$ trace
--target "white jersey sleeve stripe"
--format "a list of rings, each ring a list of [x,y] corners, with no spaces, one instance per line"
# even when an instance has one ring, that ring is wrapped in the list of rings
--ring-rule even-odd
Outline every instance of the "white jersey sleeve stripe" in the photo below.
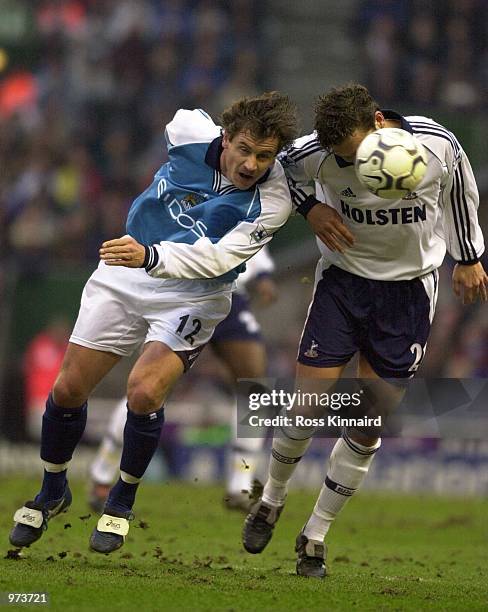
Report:
[[[466,237],[466,240],[468,252],[468,259],[476,259],[477,255],[476,250],[473,244],[471,234],[471,228],[469,212],[465,192],[465,184],[464,177],[461,166],[458,166],[455,173],[456,177],[460,184],[460,191],[462,198],[462,208],[460,203],[461,216],[463,221],[463,232]]]

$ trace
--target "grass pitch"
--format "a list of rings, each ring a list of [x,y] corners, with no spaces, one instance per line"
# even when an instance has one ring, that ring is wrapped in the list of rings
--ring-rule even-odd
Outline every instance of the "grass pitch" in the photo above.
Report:
[[[108,556],[88,552],[88,539],[97,518],[88,517],[84,485],[73,485],[74,503],[68,512],[53,520],[43,538],[17,558],[9,552],[8,536],[13,511],[35,492],[38,483],[21,479],[1,480],[0,519],[2,550],[0,565],[0,591],[28,592],[41,591],[50,593],[50,610],[136,610],[257,611],[348,610],[488,610],[488,541],[487,502],[479,499],[455,499],[414,496],[360,494],[351,500],[328,536],[330,576],[322,581],[297,577],[294,572],[294,539],[316,501],[309,493],[291,493],[272,540],[262,555],[250,555],[241,548],[239,539],[244,516],[224,510],[221,504],[222,490],[213,486],[142,483],[135,510],[137,516],[124,548]],[[24,609],[43,608],[23,605]]]

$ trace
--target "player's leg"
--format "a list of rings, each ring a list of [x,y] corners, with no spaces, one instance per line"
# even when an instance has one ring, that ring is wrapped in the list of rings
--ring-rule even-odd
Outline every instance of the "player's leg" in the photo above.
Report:
[[[92,534],[90,544],[93,549],[99,552],[110,552],[121,546],[128,529],[128,522],[132,517],[132,509],[139,484],[158,446],[164,419],[164,402],[172,388],[184,371],[183,361],[173,350],[159,342],[148,342],[129,375],[127,393],[127,416],[124,430],[122,454],[120,464],[120,477],[110,491],[101,519]],[[109,521],[112,528],[106,532],[102,530]]]
[[[251,438],[238,437],[236,412],[234,408],[231,412],[231,419],[232,437],[227,459],[226,494],[224,499],[227,507],[248,511],[251,503],[251,493],[255,493],[256,486],[252,486],[255,480],[259,454],[263,446],[265,431],[261,432],[261,435]],[[264,344],[261,338],[253,339],[249,337],[245,339],[220,340],[212,342],[212,346],[215,352],[229,368],[235,381],[242,378],[262,378],[266,372],[266,353]]]
[[[316,428],[292,425],[276,431],[273,440],[271,457],[269,463],[268,478],[265,484],[262,497],[253,507],[246,520],[243,532],[243,545],[248,552],[255,553],[261,553],[271,539],[274,527],[284,507],[290,481],[301,459],[306,452],[311,443]],[[312,367],[297,363],[297,380],[300,391],[304,393],[330,393],[344,369],[346,365],[326,368]],[[293,409],[289,412],[292,420],[298,414],[313,418],[318,416],[317,406],[301,406]]]
[[[392,413],[401,402],[406,389],[406,382],[416,370],[419,364],[417,347],[423,350],[427,340],[434,312],[437,289],[437,276],[434,272],[423,279],[416,279],[407,283],[384,283],[369,280],[371,303],[368,334],[362,345],[358,368],[358,377],[362,380],[375,413],[385,417]],[[311,516],[297,539],[297,551],[299,555],[297,573],[308,576],[321,576],[316,563],[306,553],[307,542],[322,543],[333,521],[351,496],[359,489],[367,474],[381,442],[375,433],[369,430],[348,429],[336,443],[331,453],[326,478]]]
[[[148,326],[141,316],[141,282],[145,283],[146,273],[140,270],[110,269],[101,263],[85,286],[82,296],[80,310],[60,372],[47,402],[42,426],[41,455],[45,468],[43,484],[33,503],[26,504],[26,509],[34,505],[33,512],[19,510],[14,517],[16,524],[11,534],[12,544],[20,546],[29,544],[38,539],[47,527],[47,521],[69,503],[70,494],[66,482],[66,467],[85,428],[88,396],[96,385],[123,356],[131,354],[143,339]]]
[[[71,502],[71,495],[67,481],[67,469],[74,451],[84,432],[87,414],[87,398],[92,390],[121,357],[116,355],[69,343],[60,372],[46,403],[46,409],[43,417],[41,441],[41,457],[44,467],[44,476],[40,490],[33,500],[28,502],[15,513],[14,520],[16,524],[10,534],[10,542],[16,546],[27,546],[39,539],[46,528],[48,520],[68,507]]]
[[[129,522],[133,517],[132,510],[138,486],[157,448],[164,419],[164,403],[173,386],[199,355],[210,338],[216,325],[227,315],[230,308],[230,295],[226,293],[215,294],[206,299],[184,302],[181,298],[177,303],[169,301],[164,302],[161,295],[156,292],[151,296],[152,304],[146,303],[146,316],[149,326],[144,349],[129,375],[127,390],[127,418],[125,426],[119,479],[109,493],[104,512],[92,534],[90,544],[93,550],[104,553],[114,551],[122,545],[129,528]]]
[[[283,427],[273,439],[272,453],[269,466],[269,476],[264,488],[262,499],[269,506],[282,507],[286,498],[289,483],[297,467],[300,460],[310,446],[315,429],[303,427],[292,426]],[[298,362],[296,370],[297,386],[303,394],[317,392],[326,393],[331,391],[344,370],[345,365],[333,367],[312,367]],[[293,419],[295,415],[302,414],[307,410],[307,416],[319,416],[315,406],[300,406],[292,409],[289,413]]]
[[[368,472],[376,452],[380,445],[380,439],[368,432],[364,433],[354,430],[344,431],[342,437],[337,440],[330,454],[326,476],[312,513],[296,540],[296,550],[298,554],[297,571],[299,575],[322,578],[325,574],[325,564],[326,548],[323,541],[332,523],[350,498],[360,487]],[[363,379],[373,378],[379,381],[377,374],[371,368],[363,356],[359,357],[358,376]]]
[[[127,398],[125,397],[117,403],[109,418],[107,429],[101,442],[95,458],[90,467],[90,477],[89,504],[92,510],[98,513],[102,511],[110,490],[118,474],[123,443],[123,436],[127,413]]]
[[[322,271],[319,262],[316,286],[300,343],[298,358],[296,388],[303,392],[320,393],[330,392],[345,367],[358,348],[354,318],[354,313],[350,313],[346,304],[354,290],[351,286],[351,275],[346,275],[334,267]],[[272,452],[270,459],[268,478],[264,488],[262,499],[253,508],[246,520],[243,535],[243,544],[248,552],[258,553],[263,550],[271,538],[273,528],[279,517],[285,501],[289,482],[300,460],[310,445],[315,428],[299,426],[295,425],[275,429]],[[311,417],[323,416],[320,407],[312,405],[293,407],[288,413],[296,423],[294,416],[301,415]]]

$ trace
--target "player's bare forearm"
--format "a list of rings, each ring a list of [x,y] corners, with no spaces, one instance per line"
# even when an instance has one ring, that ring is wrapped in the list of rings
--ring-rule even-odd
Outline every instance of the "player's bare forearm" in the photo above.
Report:
[[[113,266],[122,266],[134,268],[142,267],[145,259],[145,247],[137,242],[135,239],[128,235],[126,235],[120,238],[104,242],[99,250],[100,258],[104,261],[106,265]]]
[[[341,217],[335,209],[325,204],[317,204],[307,213],[307,220],[315,234],[322,240],[327,247],[333,251],[344,253],[346,249],[353,246],[354,242],[354,237],[344,223]]]
[[[488,277],[481,263],[480,262],[469,265],[456,264],[452,277],[452,284],[455,294],[462,299],[463,304],[471,304],[477,301],[484,302],[488,302]]]

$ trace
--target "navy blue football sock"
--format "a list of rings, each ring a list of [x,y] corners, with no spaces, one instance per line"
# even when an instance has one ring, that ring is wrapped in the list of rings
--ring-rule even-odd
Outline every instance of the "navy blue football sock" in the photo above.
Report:
[[[111,491],[106,506],[113,510],[124,511],[132,509],[138,485],[150,462],[158,446],[164,419],[164,407],[158,411],[145,415],[138,415],[128,409],[127,420],[124,430],[124,443],[120,466],[121,476]]]
[[[44,476],[42,486],[40,492],[35,496],[35,501],[43,504],[51,501],[60,499],[64,494],[67,481],[66,477],[67,469],[65,469],[59,472],[49,472],[44,469]]]
[[[111,489],[106,505],[107,508],[112,511],[125,512],[132,509],[135,501],[135,498],[139,482],[133,483],[124,482],[120,476],[115,485]]]
[[[46,409],[43,416],[41,444],[41,458],[45,463],[44,477],[41,489],[35,500],[43,503],[61,498],[64,493],[66,482],[66,464],[71,460],[73,452],[82,436],[85,428],[87,417],[87,402],[77,408],[64,408],[56,405],[50,393],[46,403]]]

